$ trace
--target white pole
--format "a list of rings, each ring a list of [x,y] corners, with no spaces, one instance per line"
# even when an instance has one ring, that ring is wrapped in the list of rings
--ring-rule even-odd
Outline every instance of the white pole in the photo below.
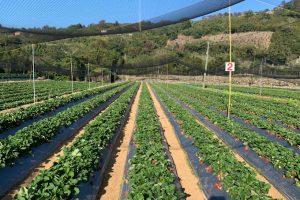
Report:
[[[157,68],[157,83],[159,79],[159,65]]]
[[[73,80],[73,65],[72,56],[71,59],[71,86],[72,90],[71,88],[73,94],[74,91],[74,87]]]
[[[264,60],[265,59],[262,59],[260,67],[260,97],[262,94],[262,71]]]
[[[205,70],[203,80],[203,90],[205,87],[206,81],[206,77],[208,65],[209,53],[210,44],[208,40],[207,45],[206,60],[205,66]]]
[[[35,104],[36,102],[36,95],[35,80],[35,57],[34,44],[32,44],[32,70],[33,86],[33,98]]]
[[[167,86],[168,88],[169,80],[169,64],[167,64]]]
[[[89,87],[89,91],[90,89],[90,66],[88,62],[88,75]]]
[[[104,83],[104,77],[103,68],[102,70],[102,87]]]

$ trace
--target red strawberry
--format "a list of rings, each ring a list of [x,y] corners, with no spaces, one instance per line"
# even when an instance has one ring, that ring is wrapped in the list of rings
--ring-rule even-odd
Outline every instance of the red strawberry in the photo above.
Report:
[[[210,166],[205,168],[206,172],[208,172],[212,173],[213,171],[212,167]]]
[[[214,187],[220,190],[222,189],[222,185],[220,183],[216,183],[215,185],[214,183]]]

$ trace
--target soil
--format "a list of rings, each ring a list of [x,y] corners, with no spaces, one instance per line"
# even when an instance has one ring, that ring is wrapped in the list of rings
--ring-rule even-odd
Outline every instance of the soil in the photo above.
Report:
[[[124,170],[126,165],[130,142],[135,126],[138,107],[142,87],[140,87],[137,94],[131,109],[128,121],[124,128],[123,133],[120,139],[117,143],[117,147],[113,150],[108,167],[104,175],[103,187],[101,187],[99,192],[98,199],[105,200],[115,200],[119,199],[124,179]]]
[[[168,118],[164,112],[160,104],[154,95],[148,84],[154,105],[164,132],[167,144],[169,145],[169,149],[175,165],[176,167],[177,173],[179,177],[181,185],[187,195],[187,200],[197,200],[206,199],[205,195],[199,185],[199,179],[194,173],[192,169],[188,160],[187,155],[176,136],[175,131]]]
[[[132,76],[134,75],[128,76],[122,75],[119,77],[123,80],[143,80],[150,79],[160,81],[164,81],[168,80],[170,82],[174,83],[183,82],[199,84],[203,84],[203,75],[195,76],[181,75],[183,76],[177,75],[168,75],[170,76],[164,75],[151,74],[146,76]],[[299,89],[300,85],[300,79],[275,79],[271,78],[263,77],[262,82],[263,87],[279,88],[294,89]],[[232,83],[237,86],[260,87],[260,77],[250,75],[246,76],[238,75],[233,75]],[[206,78],[207,85],[228,85],[228,76],[215,76],[209,74]]]

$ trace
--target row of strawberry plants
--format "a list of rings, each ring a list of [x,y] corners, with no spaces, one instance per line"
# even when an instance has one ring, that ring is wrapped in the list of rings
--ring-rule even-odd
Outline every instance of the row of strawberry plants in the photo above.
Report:
[[[53,136],[57,134],[60,129],[73,123],[101,104],[105,102],[117,93],[125,89],[129,85],[125,85],[99,95],[91,99],[79,104],[72,107],[51,117],[41,120],[19,131],[15,134],[4,139],[0,140],[0,168],[5,166],[9,164],[13,164],[14,160],[20,156],[29,153],[32,148],[45,142],[49,141]]]
[[[204,105],[194,101],[188,96],[183,95],[179,93],[177,89],[171,89],[161,85],[164,89],[174,95],[180,100],[204,115],[212,122],[238,139],[255,151],[260,157],[271,162],[274,167],[278,169],[284,169],[286,177],[291,178],[295,181],[297,186],[300,187],[300,154],[295,154],[290,150],[275,142],[273,142],[251,130],[247,129],[247,128],[217,112],[213,111]],[[202,97],[194,92],[189,95],[200,100]],[[210,100],[213,101],[213,99]]]
[[[173,113],[176,119],[180,124],[182,130],[185,135],[192,138],[194,144],[199,150],[198,154],[200,166],[205,164],[203,163],[208,163],[210,166],[206,168],[208,172],[213,172],[221,182],[221,185],[216,185],[221,189],[223,186],[225,190],[233,199],[272,199],[267,195],[271,185],[269,185],[256,179],[256,172],[243,163],[238,161],[231,149],[230,149],[215,138],[213,133],[195,121],[192,115],[180,105],[171,99],[155,86],[156,93],[157,93],[169,111]]]
[[[16,95],[8,99],[4,102],[2,102],[0,106],[0,110],[3,110],[17,107],[23,105],[33,103],[34,99],[33,98],[33,93],[25,93],[27,94],[22,94]],[[47,92],[43,92],[36,94],[36,101],[40,101],[66,94],[68,94],[68,93],[56,91],[54,95],[53,93],[49,98],[49,93]]]
[[[235,105],[241,102],[248,105],[248,106],[252,106],[252,108],[262,109],[262,111],[272,110],[273,115],[274,113],[273,118],[278,116],[278,115],[283,117],[290,118],[294,118],[298,120],[299,121],[300,120],[300,116],[297,114],[300,112],[300,108],[299,104],[296,104],[292,101],[283,101],[285,102],[276,99],[272,99],[256,97],[251,95],[246,95],[238,94],[234,93],[232,97],[232,102],[236,104]],[[228,92],[226,91],[219,91],[207,89],[205,90],[199,87],[192,87],[195,89],[205,91],[205,93],[210,93],[218,96],[215,97],[222,98],[225,102],[226,105],[228,97]],[[286,122],[288,122],[287,119]]]
[[[90,174],[96,171],[99,167],[100,163],[100,159],[103,154],[103,150],[108,147],[109,144],[117,130],[121,120],[124,116],[130,102],[137,89],[138,84],[136,84],[128,90],[113,103],[90,124],[84,128],[84,134],[77,138],[71,146],[64,149],[64,153],[59,157],[57,162],[55,162],[53,166],[48,169],[43,171],[26,187],[21,188],[18,193],[14,198],[22,200],[29,199],[70,199],[75,198],[80,193],[79,186],[82,182],[86,182],[89,178]]]
[[[26,104],[33,103],[33,96],[32,85],[29,89],[27,83],[22,83],[23,88],[24,92],[19,92],[15,91],[15,87],[6,86],[13,92],[6,95],[5,91],[1,92],[2,96],[0,99],[0,110],[2,110],[7,109]],[[69,84],[65,82],[45,81],[45,83],[41,82],[41,85],[36,87],[36,100],[40,101],[41,100],[45,100],[49,98],[53,98],[62,95],[71,93],[71,89],[70,84]],[[75,87],[74,92],[81,91],[88,89],[82,85],[84,83],[78,83],[79,87]]]
[[[247,103],[247,104],[258,108],[262,108],[265,110],[272,110],[275,114],[280,114],[287,117],[299,119],[300,121],[300,118],[298,114],[300,111],[300,106],[299,102],[296,102],[292,100],[285,101],[287,100],[282,101],[282,99],[275,99],[260,97],[252,95],[245,95],[241,93],[233,93],[232,97],[232,101],[242,102]],[[228,91],[223,91],[211,89],[207,89],[204,91],[217,94],[223,96],[227,97],[223,100],[225,100],[225,102],[228,97],[228,93]],[[193,86],[189,86],[195,88],[193,89],[204,90],[202,88]]]
[[[12,112],[4,113],[0,113],[0,131],[7,130],[5,129],[11,128],[18,125],[24,121],[24,120],[38,116],[50,111],[54,110],[59,107],[67,104],[74,101],[79,100],[84,98],[101,92],[106,90],[123,84],[122,82],[122,84],[118,84],[110,85],[99,88],[97,88],[79,93],[73,95],[52,99],[51,99],[42,103],[32,105],[26,108],[21,108],[16,110]]]
[[[283,102],[279,100],[268,99],[264,98],[258,98],[254,96],[248,96],[236,94],[234,95],[233,96],[233,101],[236,102],[243,102],[249,105],[266,110],[271,110],[275,113],[277,114],[277,113],[287,117],[297,118],[300,119],[299,115],[296,113],[300,113],[300,108],[299,104],[296,104],[292,102],[287,101]],[[225,94],[221,93],[222,95],[228,98],[228,96],[225,91]],[[220,93],[216,92],[214,93],[218,94]]]
[[[235,94],[232,99],[234,105],[242,104],[240,105],[244,107],[243,108],[248,110],[249,112],[254,113],[259,116],[263,116],[268,119],[267,120],[275,123],[278,121],[282,122],[284,124],[289,127],[294,128],[300,128],[300,123],[299,121],[300,119],[297,113],[299,110],[299,108],[292,106],[288,103],[284,103],[280,102],[272,103],[272,101],[262,99],[253,101],[253,97],[248,103],[245,99],[246,98],[241,98],[239,94]],[[226,102],[228,98],[228,95],[223,95],[223,99],[224,97]]]
[[[136,129],[134,134],[135,152],[133,158],[129,160],[130,166],[128,174],[129,178],[129,184],[130,190],[128,199],[179,199],[184,195],[176,191],[175,176],[171,169],[171,165],[170,161],[167,157],[166,150],[162,143],[163,137],[161,134],[160,125],[153,106],[149,91],[145,85],[143,87],[139,105],[136,125]]]
[[[267,121],[273,122],[271,123],[276,124],[276,120],[281,122],[287,126],[293,128],[300,128],[299,116],[297,114],[300,110],[299,111],[299,106],[295,106],[288,103],[278,102],[275,103],[269,100],[264,99],[250,98],[241,97],[241,95],[235,94],[233,97],[233,104],[239,106],[241,103],[240,107],[242,107],[247,110],[253,114],[253,113],[259,116],[263,116],[269,120]],[[222,95],[225,100],[227,101],[228,97],[228,95]],[[217,94],[216,90],[214,93]]]
[[[288,98],[300,100],[300,95],[299,91],[295,90],[284,89],[274,88],[262,88],[262,95],[267,96],[282,98]],[[260,95],[260,88],[256,87],[248,87],[234,86],[234,91],[235,91],[243,93],[253,94]],[[228,86],[224,86],[210,85],[209,88],[212,88],[220,90],[228,90]]]
[[[251,114],[256,113],[254,114],[258,116],[262,116],[265,118],[269,121],[273,123],[280,122],[288,127],[292,128],[293,129],[300,129],[300,123],[298,119],[287,115],[286,114],[281,112],[277,112],[277,110],[275,107],[271,108],[270,109],[269,104],[263,101],[261,101],[255,105],[255,106],[245,102],[233,101],[234,104],[236,104],[240,103],[243,107],[243,109]],[[283,108],[289,106],[287,105],[282,105]]]
[[[251,120],[263,128],[275,129],[274,130],[276,134],[276,130],[280,133],[285,134],[286,131],[291,133],[294,131],[291,129],[283,129],[285,128],[275,123],[277,122],[281,122],[287,126],[295,129],[296,128],[300,127],[300,123],[297,117],[292,117],[287,114],[282,112],[283,111],[278,112],[279,108],[285,110],[290,107],[290,105],[281,103],[273,104],[269,101],[264,100],[264,101],[253,98],[246,97],[246,98],[242,97],[238,95],[233,95],[232,100],[232,104],[236,105],[232,109],[243,109],[246,113],[252,115],[256,115],[257,120]],[[198,88],[192,87],[201,93],[203,97],[206,97],[206,99],[210,99],[213,95],[215,100],[219,102],[219,106],[222,106],[222,110],[225,111],[227,108],[228,99],[228,95],[224,93],[219,93],[215,91],[205,90]],[[270,123],[267,122],[260,117],[264,116]],[[293,115],[295,115],[296,110]],[[297,108],[292,108],[295,109]]]
[[[231,108],[231,113],[240,118],[245,120],[249,123],[259,128],[265,129],[276,135],[278,137],[282,138],[291,144],[291,145],[296,146],[300,145],[300,135],[294,131],[284,127],[278,124],[270,122],[261,118],[260,113],[262,112],[257,108],[250,109],[248,105],[241,101],[232,102],[236,105]],[[216,107],[219,111],[226,112],[227,106],[224,102],[225,97],[218,95],[214,93],[204,91],[199,89],[198,91],[198,95],[201,96],[200,102],[206,104],[204,105],[212,106]],[[189,88],[181,86],[175,88],[188,95],[196,90]],[[262,110],[264,109],[259,109]]]
[[[0,83],[0,92],[3,96],[0,99],[9,98],[7,97],[14,96],[15,94],[19,94],[28,93],[28,91],[33,92],[32,80],[27,82],[20,82],[4,83]],[[39,92],[46,91],[50,92],[57,89],[67,91],[71,91],[71,82],[63,81],[36,81],[36,91]],[[88,83],[86,82],[74,82],[74,88],[76,91],[89,89],[88,88]],[[100,85],[102,84],[96,83],[91,83],[91,87],[101,86]]]
[[[71,93],[70,86],[56,85],[58,84],[52,83],[54,84],[44,85],[41,87],[36,88],[36,94],[41,97],[46,96],[44,95],[52,97],[58,94]],[[25,91],[19,92],[15,91],[14,93],[3,94],[3,95],[0,99],[0,103],[9,103],[13,101],[17,101],[23,99],[27,99],[32,97],[33,93],[32,89],[24,87],[23,90]],[[77,91],[81,91],[85,89],[87,88],[78,88],[74,90]]]
[[[21,96],[32,95],[33,91],[32,82],[21,82],[23,83],[18,83],[18,85],[12,83],[3,85],[6,88],[2,88],[1,91],[2,96],[0,98],[0,103],[3,103],[11,101],[11,98],[17,98]],[[70,86],[66,85],[62,85],[57,82],[44,81],[40,82],[36,82],[36,92],[39,93],[43,93],[51,91],[51,89],[54,89],[54,91],[58,90],[65,91],[69,90]],[[13,99],[16,100],[18,99]]]

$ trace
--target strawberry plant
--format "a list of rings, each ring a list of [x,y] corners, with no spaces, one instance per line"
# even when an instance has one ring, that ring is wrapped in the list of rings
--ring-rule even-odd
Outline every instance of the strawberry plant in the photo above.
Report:
[[[262,91],[263,95],[266,96],[282,98],[287,98],[300,100],[300,95],[299,91],[295,90],[285,89],[267,88],[263,88]],[[244,87],[234,86],[234,91],[242,93],[252,94],[259,95],[260,93],[260,88],[256,87]],[[229,88],[226,86],[224,86],[210,85],[209,88],[213,88],[219,90],[226,90]]]
[[[291,150],[284,147],[278,143],[270,141],[266,137],[262,136],[255,132],[246,128],[238,123],[228,118],[221,114],[210,109],[205,105],[198,102],[193,101],[189,96],[183,95],[178,95],[178,86],[171,88],[172,86],[167,87],[160,85],[167,91],[176,96],[180,100],[191,107],[199,112],[212,122],[222,129],[226,131],[236,138],[244,143],[246,143],[248,147],[255,151],[258,155],[266,158],[276,168],[285,171],[286,176],[294,179],[296,185],[298,186],[300,182],[300,177],[299,179],[300,171],[299,165],[300,161],[300,154],[294,154]],[[196,98],[200,101],[202,97],[201,94],[197,94],[194,90],[190,90],[187,86],[184,90],[189,91],[190,96]],[[212,97],[211,99],[212,103],[214,101]]]
[[[113,103],[105,111],[95,118],[94,122],[84,128],[84,134],[77,138],[73,144],[69,147],[66,147],[62,156],[59,156],[58,161],[50,168],[41,172],[26,188],[21,188],[18,193],[14,198],[22,200],[27,199],[71,199],[76,197],[80,193],[79,184],[88,180],[90,174],[98,169],[100,162],[100,158],[103,154],[103,150],[108,147],[110,142],[113,137],[128,106],[137,88],[137,84],[135,84]]]
[[[136,150],[133,158],[129,161],[130,165],[129,172],[129,184],[130,190],[128,198],[129,199],[180,199],[183,195],[177,192],[176,190],[174,173],[170,170],[171,164],[167,156],[166,151],[162,142],[163,138],[160,131],[160,125],[155,112],[149,92],[146,86],[144,84],[142,91],[137,118],[136,130],[134,134],[134,139],[136,146]]]
[[[236,99],[239,97],[235,97],[233,100],[233,104],[237,106],[232,106],[231,113],[234,115],[246,121],[250,124],[262,129],[265,129],[279,137],[285,140],[293,146],[297,146],[300,145],[300,134],[298,134],[294,131],[286,128],[278,124],[270,122],[261,118],[261,115],[265,115],[265,111],[270,109],[262,109],[262,106],[255,107],[245,103],[245,101]],[[218,94],[214,92],[200,90],[197,96],[201,95],[200,99],[196,98],[195,100],[207,105],[216,107],[220,111],[226,112],[227,106],[226,108],[227,102],[227,95]],[[176,89],[187,95],[190,96],[191,92],[190,90],[186,90],[185,88],[180,87]],[[210,100],[214,97],[214,101]]]
[[[10,83],[1,83],[0,110],[2,110],[26,104],[33,103],[33,93],[32,82],[28,81],[29,82],[22,82],[22,84],[16,82]],[[71,87],[69,83],[62,81],[36,81],[36,97],[38,101],[56,97],[66,94],[71,94]],[[88,89],[88,84],[81,82],[74,82],[74,91],[76,92],[86,90]],[[97,83],[91,83],[92,87],[97,85]]]
[[[198,123],[196,121],[191,114],[177,103],[172,100],[155,86],[155,90],[169,110],[169,111],[173,113],[177,121],[181,121],[181,128],[185,135],[191,136],[194,144],[199,150],[198,154],[200,163],[207,163],[210,165],[205,170],[210,173],[214,173],[221,182],[214,185],[220,189],[224,187],[225,191],[234,199],[272,199],[267,195],[271,185],[269,185],[256,179],[256,172],[235,158],[234,153],[226,146],[214,137],[213,133]]]
[[[70,125],[98,106],[106,101],[117,93],[129,86],[124,85],[122,86],[107,92],[99,95],[91,99],[79,104],[72,107],[51,117],[41,120],[19,131],[14,135],[10,136],[7,138],[0,140],[0,168],[13,163],[15,159],[22,155],[30,153],[31,148],[39,145],[50,140],[53,136],[57,134],[62,127]]]
[[[0,113],[0,131],[2,131],[8,128],[10,128],[20,124],[21,123],[25,120],[29,118],[33,118],[40,115],[45,113],[56,109],[61,106],[65,105],[73,101],[79,100],[84,98],[95,94],[100,93],[106,90],[123,84],[124,83],[120,84],[110,85],[104,87],[98,88],[96,88],[92,90],[83,91],[83,92],[68,96],[66,96],[58,98],[51,99],[42,103],[36,104],[33,105],[26,108],[20,108],[13,112],[4,113]]]

